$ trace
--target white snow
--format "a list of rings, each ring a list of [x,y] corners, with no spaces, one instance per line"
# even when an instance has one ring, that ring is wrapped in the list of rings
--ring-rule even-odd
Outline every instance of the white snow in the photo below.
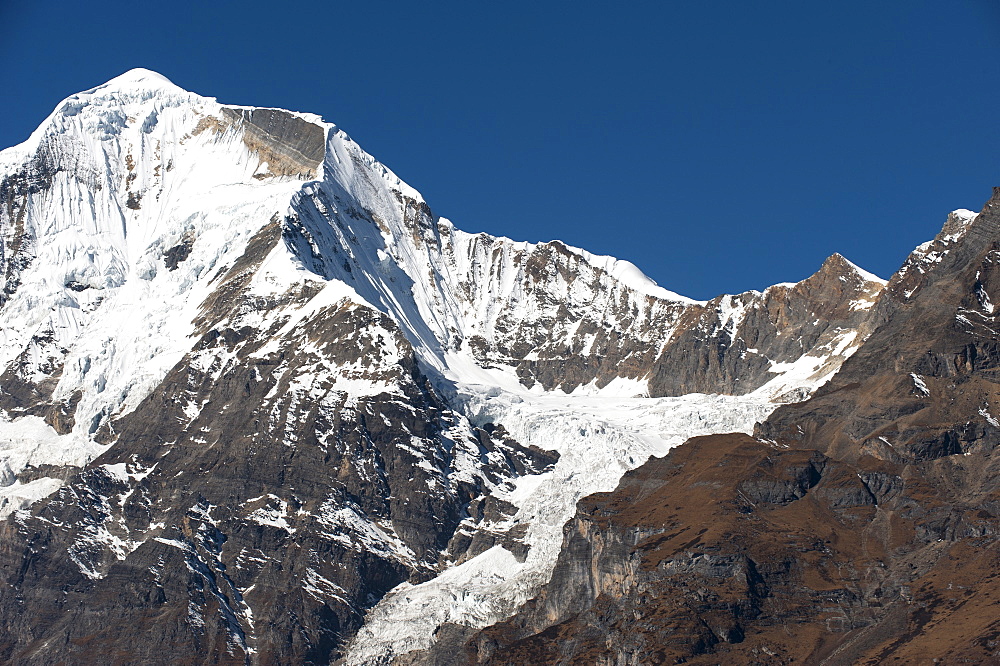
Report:
[[[842,260],[865,282],[873,282],[885,286],[888,282],[888,280],[882,278],[860,267],[856,264],[852,262],[842,255],[839,255]]]
[[[996,428],[1000,428],[1000,422],[989,411],[988,406],[980,408],[979,413],[981,415],[986,419],[989,424]]]
[[[716,313],[719,319],[718,329],[713,334],[723,331],[727,332],[731,342],[736,339],[739,328],[746,316],[747,312],[747,305],[740,296],[725,295],[719,298],[716,308]]]
[[[269,494],[266,496],[254,499],[267,499],[263,506],[259,507],[247,514],[247,518],[261,525],[273,526],[284,530],[289,533],[293,533],[297,530],[290,526],[287,518],[289,515],[289,503],[285,500],[273,494]],[[248,500],[248,504],[254,502],[255,500]]]
[[[54,492],[63,484],[57,479],[46,477],[24,484],[15,480],[15,476],[26,467],[44,464],[55,465],[81,466],[107,448],[77,434],[60,435],[39,417],[25,416],[12,421],[8,420],[0,413],[0,519]]]
[[[589,264],[602,269],[615,279],[634,291],[668,301],[674,301],[689,304],[705,304],[707,301],[700,301],[683,296],[663,288],[645,274],[631,262],[604,255],[596,255],[582,249],[570,246],[565,246],[570,250],[584,257]]]
[[[304,591],[318,601],[325,602],[331,598],[341,601],[342,603],[349,604],[349,595],[343,588],[322,576],[317,571],[312,568],[307,568],[306,578],[303,587]],[[247,609],[249,612],[249,605]]]
[[[63,484],[61,480],[49,477],[44,477],[26,483],[16,482],[0,489],[0,519],[6,518],[10,513],[27,507],[39,500],[47,497],[58,490]]]
[[[769,372],[774,373],[775,377],[755,391],[754,395],[777,402],[795,402],[803,400],[819,387],[827,382],[839,369],[842,364],[863,342],[858,336],[858,332],[853,330],[837,330],[833,336],[810,350],[794,361],[785,363],[771,361]]]
[[[252,235],[273,216],[283,214],[302,182],[285,179],[260,180],[252,178],[258,162],[235,133],[198,128],[205,119],[220,116],[222,107],[214,100],[186,92],[149,70],[133,70],[105,84],[65,99],[25,144],[0,152],[0,169],[6,173],[29,161],[40,147],[60,165],[50,187],[25,199],[25,226],[34,237],[35,258],[22,275],[19,289],[0,312],[0,365],[7,366],[22,352],[27,353],[27,378],[37,381],[46,377],[52,363],[63,367],[53,398],[66,401],[77,389],[83,393],[75,414],[76,426],[70,435],[58,436],[27,416],[9,425],[0,421],[0,457],[16,472],[31,463],[83,465],[103,450],[92,441],[99,425],[134,408],[192,346],[193,322],[220,269],[234,264]],[[162,255],[186,236],[195,239],[190,256],[173,271],[167,269]],[[140,194],[138,210],[125,205],[132,194]],[[48,334],[52,343],[33,341]]]
[[[416,556],[408,546],[400,540],[390,525],[378,525],[352,506],[339,506],[338,501],[333,500],[323,503],[316,517],[317,522],[325,529],[326,536],[338,542],[345,547],[352,550],[365,550],[384,554],[411,565],[417,562]]]
[[[977,283],[976,291],[977,299],[979,300],[981,307],[985,313],[991,315],[994,313],[995,307],[988,293],[983,285]]]
[[[555,243],[535,244],[457,230],[448,220],[425,217],[423,197],[334,126],[310,114],[294,114],[326,131],[326,156],[313,181],[260,177],[268,167],[247,149],[238,131],[218,123],[223,107],[215,100],[186,92],[149,70],[133,70],[105,84],[66,99],[25,144],[0,152],[0,173],[12,173],[42,151],[60,162],[50,186],[24,199],[25,223],[35,239],[35,258],[21,276],[21,286],[0,311],[0,365],[24,359],[24,376],[38,382],[62,366],[53,399],[64,400],[81,391],[73,432],[60,436],[36,416],[0,421],[0,513],[20,508],[59,487],[55,478],[19,485],[13,477],[29,463],[84,465],[105,449],[93,442],[97,429],[135,408],[198,341],[194,322],[222,276],[238,262],[251,238],[272,220],[303,230],[299,254],[279,241],[249,282],[249,293],[266,299],[307,283],[323,286],[313,298],[265,312],[241,311],[222,324],[262,329],[285,317],[275,340],[296,338],[313,316],[345,308],[375,307],[397,322],[429,376],[442,378],[440,388],[472,424],[501,423],[519,443],[560,451],[560,461],[546,474],[522,477],[494,492],[518,508],[509,522],[484,526],[496,531],[527,523],[528,556],[523,564],[499,545],[421,585],[401,585],[372,610],[351,651],[350,663],[363,663],[427,645],[443,621],[482,626],[510,613],[547,581],[562,539],[562,528],[581,496],[613,489],[625,472],[697,434],[749,431],[781,402],[802,399],[830,377],[861,342],[854,331],[837,331],[793,363],[771,363],[775,377],[758,391],[743,397],[695,394],[676,398],[649,398],[646,379],[622,376],[599,388],[596,380],[566,392],[523,387],[514,370],[515,359],[491,358],[488,369],[476,359],[475,341],[483,340],[488,353],[519,341],[526,332],[544,329],[554,345],[580,344],[579,353],[593,355],[598,335],[578,336],[583,325],[612,330],[628,315],[630,335],[653,350],[667,343],[687,308],[706,305],[661,288],[630,263]],[[360,332],[384,339],[378,369],[359,363],[330,367],[321,341],[297,341],[319,360],[293,377],[285,397],[295,402],[323,402],[335,393],[350,398],[400,390],[381,373],[403,358],[392,331],[375,324]],[[367,549],[413,566],[418,560],[390,527],[332,499],[315,517],[328,537],[349,548]],[[87,549],[105,548],[122,558],[139,544],[113,525],[94,527],[73,554],[83,572],[96,578]],[[251,521],[289,531],[306,516],[292,515],[288,501],[271,494],[244,508]],[[479,459],[467,450],[468,429],[459,424],[449,433],[458,477],[475,475]],[[236,356],[214,349],[191,354],[191,367],[217,377]],[[723,296],[718,309],[724,328],[734,338],[747,312],[743,299]],[[340,595],[336,585],[311,568],[303,589],[317,598]],[[122,464],[105,466],[107,473],[131,486],[149,472]],[[191,242],[190,256],[168,271],[163,253],[183,242]],[[282,350],[276,341],[255,352],[260,358]],[[186,418],[197,419],[202,404],[187,404]],[[332,389],[318,386],[323,374],[336,378]],[[163,543],[187,550],[186,544],[156,537]],[[567,323],[562,307],[579,316]],[[864,280],[882,281],[857,268]]]

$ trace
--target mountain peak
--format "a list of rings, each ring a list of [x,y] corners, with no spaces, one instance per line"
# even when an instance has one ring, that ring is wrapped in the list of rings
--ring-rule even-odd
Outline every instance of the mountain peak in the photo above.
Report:
[[[789,285],[775,285],[786,286],[794,290],[822,293],[833,302],[840,302],[840,297],[834,297],[830,294],[841,294],[849,292],[855,294],[847,300],[854,300],[864,294],[866,302],[877,297],[887,283],[887,281],[859,267],[838,252],[828,257],[817,271],[802,281]]]
[[[126,91],[147,91],[186,92],[164,76],[154,71],[143,68],[135,68],[111,79],[105,83],[83,92],[80,94],[103,94]]]
[[[864,282],[873,282],[885,285],[887,281],[872,273],[865,270],[849,260],[840,253],[834,253],[825,260],[820,270],[821,273],[831,272],[842,276],[852,274],[857,276]]]
[[[89,124],[102,132],[118,122],[107,116],[107,110],[126,105],[140,105],[158,99],[168,106],[176,106],[187,102],[200,103],[215,100],[210,98],[205,98],[181,88],[159,73],[145,68],[133,68],[101,84],[66,97],[55,108],[45,121],[40,124],[26,141],[18,145],[0,150],[0,166],[10,166],[20,164],[34,155],[47,135],[64,131],[67,120],[87,113],[90,108],[101,109],[96,114],[101,117]],[[139,113],[138,109],[132,108],[127,111],[127,115]]]

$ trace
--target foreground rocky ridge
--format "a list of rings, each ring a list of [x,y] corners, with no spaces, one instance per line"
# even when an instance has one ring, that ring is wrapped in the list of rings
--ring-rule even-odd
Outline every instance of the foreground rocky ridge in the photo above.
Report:
[[[155,660],[166,644],[180,662],[285,663],[384,663],[404,652],[504,620],[547,581],[576,499],[615,486],[622,474],[694,434],[750,429],[780,404],[800,400],[820,387],[894,310],[884,303],[885,283],[835,254],[808,280],[699,303],[657,287],[630,264],[557,243],[530,244],[460,231],[338,128],[308,114],[230,106],[182,90],[152,72],[138,70],[64,101],[27,143],[0,153],[0,266],[5,281],[0,307],[0,511],[13,514],[0,528],[0,576],[10,593],[0,600],[0,659],[20,663],[85,662],[112,654],[123,662]],[[953,218],[954,230],[918,252],[888,291],[914,297],[964,234],[972,215]],[[407,608],[410,599],[420,601],[418,623]]]
[[[411,655],[413,663],[453,663],[442,656],[463,643],[469,663],[660,663],[863,664],[936,662],[991,663],[1000,657],[1000,623],[992,609],[1000,598],[996,553],[1000,529],[1000,469],[995,450],[1000,441],[997,335],[991,296],[1000,290],[996,266],[1000,251],[1000,192],[998,188],[979,216],[953,216],[936,240],[916,250],[889,284],[873,313],[875,330],[837,375],[809,400],[780,407],[749,436],[727,435],[697,438],[627,474],[614,492],[594,495],[580,502],[576,517],[566,525],[564,544],[550,584],[512,618],[478,633],[455,626],[436,652]]]

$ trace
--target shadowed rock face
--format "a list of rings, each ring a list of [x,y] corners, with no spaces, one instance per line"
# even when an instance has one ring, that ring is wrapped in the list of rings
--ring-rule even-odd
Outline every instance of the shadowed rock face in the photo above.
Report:
[[[617,663],[851,664],[918,663],[934,657],[945,663],[992,663],[1000,659],[1000,620],[991,609],[1000,597],[997,569],[1000,535],[1000,425],[993,414],[1000,410],[997,336],[991,297],[1000,294],[1000,189],[959,239],[929,245],[951,245],[941,260],[926,262],[927,247],[919,249],[894,279],[874,311],[878,327],[833,380],[805,402],[783,406],[757,428],[756,437],[728,435],[694,439],[627,475],[614,492],[594,495],[579,503],[576,517],[566,527],[562,552],[551,583],[513,618],[478,633],[453,628],[435,652],[409,656],[412,663],[441,663],[445,653],[465,644],[465,660],[475,663]]]

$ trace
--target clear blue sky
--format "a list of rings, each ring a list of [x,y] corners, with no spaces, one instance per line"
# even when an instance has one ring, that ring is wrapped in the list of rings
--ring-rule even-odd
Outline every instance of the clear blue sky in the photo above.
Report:
[[[793,2],[421,2],[106,2],[0,0],[0,147],[19,143],[65,97],[138,66],[157,70],[184,88],[230,103],[277,106],[322,114],[423,193],[434,210],[463,228],[533,241],[554,239],[631,260],[664,287],[698,298],[802,279],[834,251],[887,278],[913,247],[936,234],[951,208],[979,208],[999,181],[997,111],[1000,107],[1000,4],[997,0]]]

